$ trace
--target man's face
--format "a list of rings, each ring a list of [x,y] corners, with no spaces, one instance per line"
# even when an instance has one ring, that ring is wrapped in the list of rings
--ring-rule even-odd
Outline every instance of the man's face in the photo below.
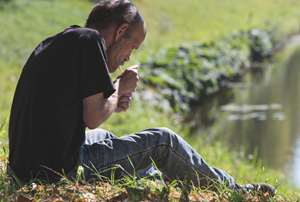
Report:
[[[132,49],[137,49],[144,40],[146,35],[146,26],[144,22],[140,22],[131,32],[130,36],[128,38],[124,36],[120,38],[117,40],[107,48],[108,63],[109,71],[110,73],[114,72],[118,69],[120,65],[122,66],[126,62],[130,60]]]

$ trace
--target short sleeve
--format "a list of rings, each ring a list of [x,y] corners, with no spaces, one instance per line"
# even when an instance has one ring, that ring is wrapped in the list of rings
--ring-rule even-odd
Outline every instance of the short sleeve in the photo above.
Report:
[[[116,90],[112,80],[110,76],[107,64],[107,58],[105,44],[104,40],[99,34],[93,33],[91,30],[91,33],[83,35],[80,39],[80,41],[77,47],[77,58],[79,69],[79,77],[80,83],[79,81],[81,95],[83,99],[89,96],[100,93],[104,93],[104,97],[107,98],[113,94]]]

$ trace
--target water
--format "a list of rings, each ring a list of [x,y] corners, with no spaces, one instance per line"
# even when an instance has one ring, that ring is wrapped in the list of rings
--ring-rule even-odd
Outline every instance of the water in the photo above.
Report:
[[[265,65],[262,69],[258,69],[245,75],[241,80],[228,84],[230,89],[221,91],[219,95],[209,98],[205,103],[201,103],[193,109],[194,112],[186,121],[194,134],[199,135],[207,134],[207,141],[211,142],[216,140],[221,141],[233,148],[237,150],[244,149],[251,159],[254,149],[258,148],[258,158],[262,159],[264,164],[276,169],[281,169],[284,173],[289,173],[292,180],[300,189],[300,81],[300,46],[295,46],[295,40],[284,51],[278,54],[275,60],[270,64]]]

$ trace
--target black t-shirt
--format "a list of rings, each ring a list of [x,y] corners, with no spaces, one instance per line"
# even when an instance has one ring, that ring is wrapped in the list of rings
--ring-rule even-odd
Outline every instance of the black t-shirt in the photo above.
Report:
[[[45,177],[45,171],[50,178],[55,176],[54,172],[40,166],[42,165],[60,173],[64,170],[67,174],[78,161],[78,152],[85,139],[85,125],[83,119],[83,108],[82,103],[84,98],[99,93],[103,92],[106,98],[110,96],[115,90],[114,85],[108,71],[106,49],[104,40],[96,30],[84,28],[74,25],[61,32],[42,41],[33,52],[29,58],[22,71],[15,93],[10,115],[9,132],[9,165],[13,171],[18,177],[27,179]]]

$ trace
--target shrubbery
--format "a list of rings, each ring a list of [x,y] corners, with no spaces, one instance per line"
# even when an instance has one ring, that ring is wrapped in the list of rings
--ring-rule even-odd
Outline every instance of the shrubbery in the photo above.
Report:
[[[186,115],[190,110],[190,104],[208,95],[218,92],[224,82],[228,80],[232,80],[235,76],[243,74],[244,71],[250,68],[253,62],[261,62],[270,56],[276,43],[273,37],[266,31],[258,29],[252,29],[248,31],[236,31],[221,39],[215,42],[198,42],[180,46],[176,48],[171,48],[162,51],[158,54],[152,55],[148,61],[144,62],[140,65],[141,69],[140,74],[141,81],[140,88],[136,96],[152,105],[164,111],[174,111]]]

